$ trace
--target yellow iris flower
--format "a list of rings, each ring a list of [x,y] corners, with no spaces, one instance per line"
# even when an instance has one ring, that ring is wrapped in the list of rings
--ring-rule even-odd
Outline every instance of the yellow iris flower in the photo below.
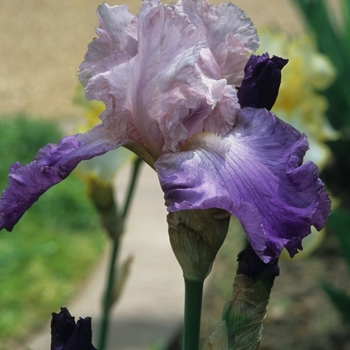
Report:
[[[326,163],[331,153],[324,141],[336,139],[338,137],[337,133],[331,126],[325,115],[328,105],[327,99],[319,93],[331,85],[336,75],[336,72],[329,59],[324,55],[319,53],[316,48],[311,36],[306,35],[295,38],[288,37],[287,34],[275,33],[268,31],[261,31],[260,35],[261,47],[272,55],[290,59],[288,63],[283,69],[282,74],[282,82],[280,88],[278,97],[272,111],[282,119],[307,135],[309,140],[310,148],[306,155],[305,160],[311,160],[315,163],[322,169]]]

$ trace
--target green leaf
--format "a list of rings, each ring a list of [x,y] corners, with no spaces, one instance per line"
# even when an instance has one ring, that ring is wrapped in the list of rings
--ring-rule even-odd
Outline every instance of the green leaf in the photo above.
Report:
[[[325,93],[329,103],[329,109],[327,113],[328,117],[335,129],[350,128],[350,120],[349,116],[350,106],[350,86],[348,82],[347,74],[350,69],[350,48],[349,44],[350,40],[350,6],[348,0],[343,0],[343,7],[342,12],[344,25],[341,30],[333,25],[329,11],[325,0],[293,0],[301,12],[308,27],[312,31],[317,42],[319,50],[330,58],[338,73],[336,81]]]
[[[350,269],[350,212],[343,208],[337,208],[330,216],[328,220],[327,227],[331,228],[332,232],[336,235],[339,243],[339,248],[341,253]]]
[[[329,284],[325,282],[321,284],[321,286],[328,296],[337,310],[338,311],[345,322],[350,323],[350,296],[341,290],[336,288]]]

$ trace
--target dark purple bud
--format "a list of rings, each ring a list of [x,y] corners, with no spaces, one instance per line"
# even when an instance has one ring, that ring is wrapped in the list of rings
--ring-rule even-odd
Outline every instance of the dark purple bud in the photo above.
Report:
[[[92,344],[91,318],[87,317],[84,319],[80,318],[76,324],[75,321],[75,317],[71,316],[67,308],[61,308],[60,314],[52,313],[51,330],[51,350],[97,350]]]
[[[70,315],[69,311],[65,308],[61,308],[60,313],[52,313],[51,330],[51,350],[62,350],[70,337],[73,335],[75,328],[75,321],[74,317]]]
[[[273,281],[275,277],[279,275],[278,258],[269,263],[264,263],[255,252],[251,246],[252,245],[248,245],[243,251],[239,253],[238,258],[239,263],[238,267],[237,274],[243,274],[251,279],[255,282],[258,280],[263,278],[263,275],[265,279]]]
[[[228,347],[231,349],[247,349],[247,343],[250,349],[258,349],[261,338],[261,334],[264,320],[266,316],[271,291],[275,278],[279,274],[278,259],[268,263],[264,263],[258,256],[250,245],[238,255],[238,269],[234,280],[232,296],[224,308],[222,319],[226,322],[228,333]]]
[[[275,56],[270,58],[268,53],[266,53],[261,56],[252,55],[249,59],[245,67],[245,76],[240,87],[238,89],[238,97],[241,107],[265,108],[270,111],[276,100],[281,81],[281,69],[287,64],[288,60]]]
[[[75,329],[74,333],[69,339],[67,343],[64,348],[64,350],[97,350],[92,344],[91,316],[85,318],[80,318],[77,323]]]

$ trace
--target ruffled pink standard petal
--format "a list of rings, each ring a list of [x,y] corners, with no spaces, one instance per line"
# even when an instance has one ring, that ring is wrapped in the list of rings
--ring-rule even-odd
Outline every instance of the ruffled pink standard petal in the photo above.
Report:
[[[84,61],[79,68],[79,78],[85,87],[90,78],[95,75],[109,70],[123,62],[127,61],[137,53],[137,17],[130,13],[127,6],[123,5],[111,7],[105,3],[98,7],[97,11],[97,15],[99,19],[99,27],[95,30],[99,37],[93,40],[90,44]]]
[[[216,208],[220,208],[226,210],[239,219],[253,248],[264,262],[268,262],[279,257],[282,248],[286,247],[292,256],[301,248],[301,240],[310,233],[310,226],[314,225],[317,229],[321,229],[325,223],[330,211],[330,201],[322,183],[318,176],[318,169],[312,162],[302,163],[302,159],[308,147],[306,137],[290,126],[286,124],[264,109],[247,108],[238,112],[235,126],[227,136],[221,137],[204,133],[197,135],[186,143],[187,148],[185,152],[161,155],[155,165],[169,211]]]
[[[23,166],[18,162],[11,165],[10,170],[8,187],[2,193],[0,205],[0,229],[5,228],[10,231],[26,211],[46,190],[64,180],[75,168],[81,161],[89,159],[117,148],[127,141],[115,141],[110,132],[99,126],[98,126],[86,134],[79,134],[62,138],[58,145],[48,144],[39,150],[33,162]]]
[[[92,77],[86,85],[86,94],[89,99],[101,99],[108,107],[101,117],[106,128],[112,131],[116,138],[126,137],[144,144],[156,158],[163,152],[179,150],[183,141],[194,134],[203,130],[206,118],[212,114],[213,105],[220,102],[222,98],[232,97],[234,106],[239,107],[235,91],[228,92],[226,79],[221,79],[221,75],[218,65],[209,49],[203,42],[203,36],[189,20],[185,13],[180,13],[172,7],[164,6],[155,0],[145,0],[138,18],[138,45],[137,54],[126,62],[116,65],[109,70]],[[118,19],[111,16],[108,26],[112,26]]]
[[[228,3],[221,4],[217,7],[214,7],[205,0],[182,0],[177,3],[176,7],[188,15],[190,20],[202,33],[206,40],[206,42],[217,62],[220,68],[222,76],[227,79],[229,84],[240,85],[243,75],[243,70],[248,58],[246,54],[254,52],[259,46],[259,40],[256,29],[247,15],[235,5]]]

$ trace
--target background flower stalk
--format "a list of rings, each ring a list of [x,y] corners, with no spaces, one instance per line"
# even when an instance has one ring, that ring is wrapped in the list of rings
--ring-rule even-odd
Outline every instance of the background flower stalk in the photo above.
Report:
[[[122,232],[121,230],[117,235],[113,236],[114,230],[110,236],[112,240],[112,244],[109,264],[109,268],[107,272],[107,277],[105,290],[102,305],[102,315],[100,324],[99,339],[99,350],[104,350],[106,346],[110,316],[110,312],[113,305],[118,301],[128,276],[130,270],[130,266],[132,262],[132,258],[128,258],[118,267],[117,261],[120,245],[120,240]],[[123,227],[129,212],[130,207],[136,187],[137,180],[142,162],[141,158],[136,158],[133,164],[133,169],[123,209],[121,213],[117,211],[110,211],[108,208],[108,213],[112,218],[112,222],[121,222],[121,227]],[[114,203],[114,200],[109,203]]]
[[[125,223],[132,199],[136,186],[136,182],[142,160],[125,148],[120,148],[115,151],[102,156],[79,164],[75,174],[87,183],[87,193],[100,217],[101,225],[106,231],[110,239],[111,245],[109,267],[107,271],[106,283],[102,303],[102,309],[98,342],[99,350],[104,350],[107,342],[111,308],[118,302],[130,272],[131,265],[134,258],[130,256],[121,263],[118,264],[118,258],[121,242],[122,234],[124,233]],[[77,89],[77,91],[74,102],[85,109],[86,124],[79,127],[84,130],[88,127],[92,127],[96,126],[99,114],[103,111],[103,103],[96,101],[87,101],[84,96],[84,91],[82,87]],[[115,193],[116,190],[114,182],[114,178],[116,174],[123,166],[133,161],[133,169],[130,180],[128,191],[127,191],[123,210],[119,209]]]
[[[106,182],[99,178],[95,176],[88,176],[88,182],[87,187],[88,195],[93,203],[96,209],[100,216],[101,225],[106,231],[110,238],[114,241],[118,240],[122,234],[124,230],[124,225],[123,221],[118,213],[116,201],[114,199],[114,190],[113,186],[111,182]]]

